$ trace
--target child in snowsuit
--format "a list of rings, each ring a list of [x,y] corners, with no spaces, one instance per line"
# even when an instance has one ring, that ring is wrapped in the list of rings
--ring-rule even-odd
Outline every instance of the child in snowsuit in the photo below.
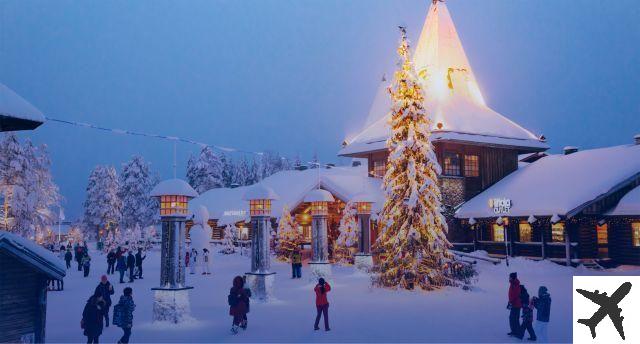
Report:
[[[524,285],[521,285],[521,295],[520,295],[522,307],[522,321],[518,335],[516,337],[520,339],[524,338],[525,331],[529,331],[529,336],[528,340],[532,341],[536,341],[536,335],[532,325],[533,325],[533,306],[530,302],[530,296],[527,290]]]
[[[548,342],[548,336],[547,332],[548,328],[548,324],[550,319],[550,313],[551,299],[547,289],[545,286],[541,286],[538,291],[538,295],[536,298],[534,295],[532,302],[535,309],[537,310],[535,331],[538,337],[538,341],[544,343]]]
[[[233,280],[233,285],[228,296],[228,302],[230,307],[229,314],[233,317],[233,321],[231,331],[233,334],[237,334],[239,327],[246,331],[248,322],[247,315],[250,309],[250,301],[251,293],[249,289],[244,288],[244,279],[240,276],[236,276]]]
[[[330,331],[329,324],[328,313],[329,303],[327,297],[327,292],[331,291],[331,287],[323,278],[319,278],[318,283],[314,289],[316,296],[316,307],[317,313],[314,326],[314,330],[319,330],[319,324],[321,316],[324,316],[324,323],[325,331]]]

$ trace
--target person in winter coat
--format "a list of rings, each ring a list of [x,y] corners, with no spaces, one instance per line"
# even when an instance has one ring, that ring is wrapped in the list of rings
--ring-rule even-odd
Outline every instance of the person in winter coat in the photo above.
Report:
[[[116,254],[112,248],[107,255],[107,262],[108,266],[107,270],[107,274],[114,274],[115,270],[116,256]]]
[[[128,344],[131,335],[133,318],[133,312],[136,307],[132,297],[132,288],[128,287],[123,290],[123,294],[120,298],[117,307],[119,307],[121,313],[116,321],[114,313],[114,324],[115,324],[123,329],[123,336],[119,339],[118,343]]]
[[[329,303],[327,297],[327,292],[331,291],[331,287],[323,278],[319,278],[318,283],[314,289],[316,296],[316,307],[317,313],[314,326],[314,330],[319,330],[319,324],[321,316],[325,317],[324,318],[324,323],[325,331],[330,331],[328,313]]]
[[[135,263],[137,270],[138,273],[137,276],[138,279],[143,279],[142,275],[143,271],[142,267],[143,261],[146,257],[146,255],[143,256],[142,253],[142,248],[138,248],[138,251],[135,256]]]
[[[134,275],[135,261],[135,257],[131,251],[129,251],[127,257],[126,261],[126,265],[129,270],[129,283],[135,282],[134,281]]]
[[[544,343],[548,342],[548,325],[550,317],[551,298],[546,286],[540,286],[538,292],[538,296],[536,297],[534,296],[532,301],[533,307],[537,310],[535,331],[538,336],[538,341]]]
[[[121,254],[118,256],[117,254],[116,270],[119,271],[120,276],[119,283],[124,283],[123,277],[124,279],[125,271],[127,270],[127,266],[126,257],[125,257],[123,252],[121,250]]]
[[[292,273],[292,279],[298,278],[302,278],[301,277],[302,259],[300,251],[296,248],[292,253],[291,257]]]
[[[202,258],[202,268],[203,270],[202,275],[211,274],[210,269],[210,253],[208,249],[206,248],[203,249]]]
[[[66,263],[66,267],[68,270],[71,266],[72,255],[71,250],[70,248],[67,248],[64,258]]]
[[[189,265],[190,269],[190,274],[195,274],[196,270],[196,264],[198,263],[197,259],[198,253],[196,249],[194,248],[192,248],[190,256],[191,261]]]
[[[83,251],[82,247],[78,244],[77,243],[74,249],[74,258],[77,263],[77,271],[82,271],[82,263]]]
[[[228,302],[230,307],[229,314],[233,317],[233,321],[231,331],[233,334],[237,334],[239,327],[246,331],[248,322],[247,317],[250,307],[250,299],[251,293],[248,289],[244,288],[244,279],[240,276],[236,276],[233,280],[233,285],[228,296]]]
[[[103,316],[103,310],[105,306],[105,303],[100,294],[96,291],[93,296],[89,298],[84,308],[82,315],[81,326],[84,330],[84,335],[87,336],[87,343],[99,343],[99,337],[102,333],[103,328],[103,324],[102,320]]]
[[[90,271],[91,257],[87,254],[86,254],[82,257],[81,262],[82,260],[82,266],[84,271],[84,277],[88,277]]]
[[[512,272],[509,276],[509,282],[510,284],[508,294],[508,303],[507,307],[510,311],[509,318],[510,332],[507,334],[510,336],[514,336],[518,335],[520,326],[519,319],[522,305],[520,297],[520,282],[517,277],[517,272]]]
[[[185,257],[185,266],[188,267],[189,267],[190,259],[190,251],[188,250],[186,250]]]
[[[107,275],[102,275],[101,280],[97,287],[96,286],[95,292],[100,294],[105,303],[105,306],[103,311],[104,319],[104,323],[106,327],[109,327],[109,310],[112,304],[111,295],[115,294],[114,293],[114,288],[108,280]]]
[[[529,341],[536,341],[536,334],[533,328],[533,306],[530,301],[530,296],[527,290],[524,285],[520,285],[521,293],[520,295],[522,307],[522,321],[517,337],[519,339],[523,339],[525,331],[529,331]]]

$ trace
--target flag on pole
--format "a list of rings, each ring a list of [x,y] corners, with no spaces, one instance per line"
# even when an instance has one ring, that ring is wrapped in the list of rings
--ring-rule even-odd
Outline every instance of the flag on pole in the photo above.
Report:
[[[59,208],[59,221],[61,221],[65,220],[65,216],[62,208]]]

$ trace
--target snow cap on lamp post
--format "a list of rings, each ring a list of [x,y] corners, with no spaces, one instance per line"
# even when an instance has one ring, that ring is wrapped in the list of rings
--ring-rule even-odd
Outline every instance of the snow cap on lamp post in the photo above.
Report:
[[[188,213],[188,201],[198,196],[198,194],[186,181],[179,179],[168,179],[157,184],[151,191],[150,196],[158,199],[160,203],[160,217],[173,216],[181,216],[186,217]]]
[[[360,214],[371,214],[371,212],[372,204],[375,203],[373,199],[370,195],[370,194],[362,192],[357,194],[351,198],[351,202],[352,202],[356,204],[357,213]]]
[[[328,202],[334,202],[335,200],[331,193],[325,190],[321,189],[314,189],[307,194],[304,199],[304,202],[311,203],[311,211],[312,215],[316,216],[317,215],[324,216],[328,215]]]
[[[267,186],[261,183],[251,186],[243,196],[243,200],[249,201],[250,205],[250,216],[271,216],[271,206],[272,200],[278,200],[279,196],[275,192],[274,190]]]
[[[537,219],[534,215],[530,215],[527,220],[528,223],[531,224],[535,223],[537,220]]]

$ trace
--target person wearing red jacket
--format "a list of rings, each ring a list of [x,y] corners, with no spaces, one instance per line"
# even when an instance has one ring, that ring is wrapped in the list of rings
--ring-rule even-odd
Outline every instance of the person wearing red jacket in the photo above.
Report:
[[[319,324],[321,316],[324,316],[324,321],[325,331],[330,331],[329,324],[328,313],[329,303],[327,297],[327,292],[331,291],[331,287],[323,278],[319,278],[318,283],[314,289],[316,296],[316,305],[317,313],[315,321],[314,330],[319,330]]]
[[[522,306],[520,295],[521,291],[520,282],[517,277],[517,272],[512,272],[509,276],[509,282],[510,284],[508,294],[508,303],[507,307],[510,311],[509,318],[510,332],[507,334],[510,336],[517,336],[519,333],[520,324],[519,323],[520,313]]]

